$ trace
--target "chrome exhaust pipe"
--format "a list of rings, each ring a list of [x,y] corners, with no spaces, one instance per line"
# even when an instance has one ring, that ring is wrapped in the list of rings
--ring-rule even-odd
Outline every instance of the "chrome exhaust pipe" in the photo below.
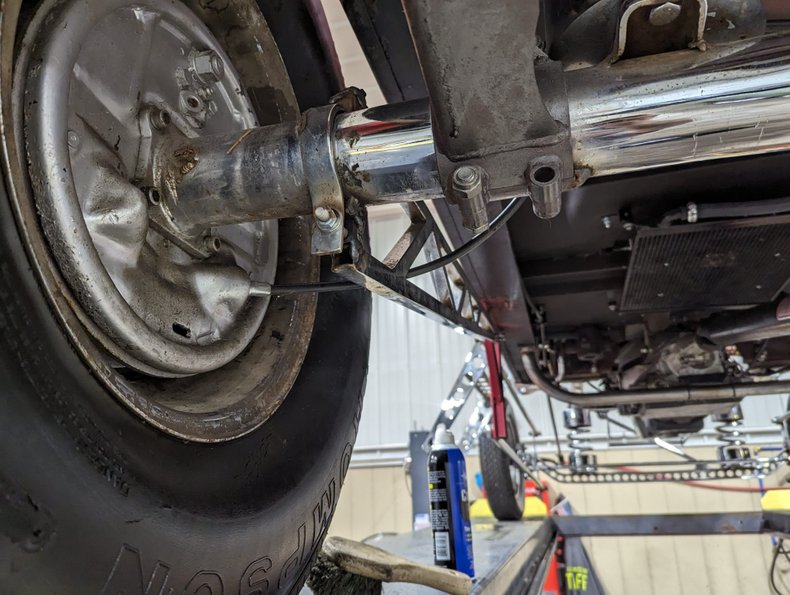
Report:
[[[521,357],[528,377],[534,386],[556,400],[589,409],[610,408],[621,406],[640,406],[654,404],[673,404],[678,405],[696,403],[725,402],[737,402],[748,396],[762,396],[790,393],[790,381],[757,382],[737,384],[726,384],[715,386],[691,386],[670,388],[611,391],[589,394],[583,394],[570,392],[555,384],[546,377],[540,369],[533,353],[526,353]]]
[[[735,157],[754,156],[790,150],[790,34],[781,34],[720,47],[711,47],[706,53],[692,50],[620,62],[566,73],[574,164],[581,179],[613,175]],[[367,200],[428,200],[442,197],[426,100],[398,106],[385,106],[339,117],[336,138],[336,155],[339,167],[348,174],[346,190]],[[513,191],[494,192],[492,200],[512,198]]]
[[[783,34],[711,49],[706,52],[689,51],[621,62],[611,65],[569,72],[567,76],[575,168],[596,177],[720,159],[768,154],[790,149],[790,35]]]
[[[578,180],[735,157],[753,156],[790,150],[790,34],[781,34],[701,51],[692,50],[619,62],[566,73],[574,163]],[[175,173],[165,177],[173,219],[186,228],[310,214],[313,209],[300,127],[294,123],[256,129],[232,137],[205,139],[173,152],[189,162],[175,162]],[[427,99],[340,114],[326,127],[329,138],[322,149],[330,152],[341,191],[367,204],[444,199]],[[505,200],[528,193],[527,179],[524,186],[491,190],[490,200]]]

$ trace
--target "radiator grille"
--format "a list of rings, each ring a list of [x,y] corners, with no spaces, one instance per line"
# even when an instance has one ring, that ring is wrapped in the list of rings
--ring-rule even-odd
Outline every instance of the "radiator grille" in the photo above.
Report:
[[[790,216],[740,220],[735,222],[699,224],[640,231],[637,236],[629,266],[621,308],[624,311],[666,311],[703,309],[713,307],[761,304],[772,301],[785,285],[790,277]]]

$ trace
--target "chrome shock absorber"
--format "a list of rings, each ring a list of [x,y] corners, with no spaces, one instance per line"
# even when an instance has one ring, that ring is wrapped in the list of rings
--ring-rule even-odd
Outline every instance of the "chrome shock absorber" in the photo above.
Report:
[[[740,405],[735,405],[729,410],[723,413],[713,415],[713,422],[719,424],[715,429],[718,434],[718,440],[723,444],[718,449],[719,461],[725,462],[751,459],[751,452],[745,441],[745,435],[742,430],[743,422],[743,413]]]
[[[588,432],[591,425],[591,419],[589,410],[572,405],[564,410],[563,415],[564,425],[569,431],[567,436],[570,448],[569,463],[571,470],[575,473],[591,473],[595,471],[597,466],[597,456],[584,451],[590,450],[589,444],[584,441],[584,435]]]

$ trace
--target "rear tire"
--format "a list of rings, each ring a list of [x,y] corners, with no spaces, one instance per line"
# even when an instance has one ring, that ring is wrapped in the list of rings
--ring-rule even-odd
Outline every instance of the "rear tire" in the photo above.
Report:
[[[169,593],[198,593],[245,593],[286,593],[299,584],[328,527],[348,465],[357,430],[367,369],[370,297],[360,291],[320,297],[316,325],[301,374],[284,403],[262,428],[240,439],[217,445],[187,444],[145,424],[114,400],[92,377],[61,334],[22,259],[5,200],[2,205],[3,236],[0,263],[0,373],[4,381],[0,397],[0,593]]]
[[[322,295],[318,300],[315,322],[302,368],[283,402],[261,427],[237,439],[208,445],[179,439],[148,424],[115,397],[85,363],[44,294],[30,251],[26,250],[11,199],[14,184],[4,175],[0,189],[0,404],[0,593],[97,593],[117,595],[289,593],[298,590],[323,539],[335,508],[356,436],[367,371],[371,306],[370,296],[362,291]]]
[[[495,517],[499,520],[504,521],[521,519],[524,509],[524,474],[499,447],[488,432],[482,432],[479,439],[480,462],[483,481],[489,505]],[[508,415],[507,420],[507,436],[506,441],[513,449],[517,451],[519,441],[514,420]]]

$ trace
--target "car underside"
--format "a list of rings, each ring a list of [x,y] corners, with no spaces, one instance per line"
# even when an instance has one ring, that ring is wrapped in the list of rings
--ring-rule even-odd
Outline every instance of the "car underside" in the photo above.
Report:
[[[301,586],[328,528],[358,433],[371,333],[372,292],[454,329],[484,340],[490,384],[492,438],[482,446],[523,501],[523,473],[531,473],[502,396],[503,356],[522,392],[536,389],[571,406],[565,423],[570,430],[588,427],[590,410],[633,416],[643,439],[694,433],[711,414],[737,426],[743,397],[790,394],[790,200],[786,182],[790,147],[790,6],[783,0],[342,0],[344,9],[388,103],[367,108],[363,90],[344,87],[325,16],[318,0],[0,0],[0,561],[2,592],[140,592],[221,592],[226,584],[245,593],[293,592]],[[368,208],[394,204],[409,217],[409,227],[384,256],[372,254]],[[787,444],[763,466],[748,466],[734,425],[732,447],[714,472],[694,470],[708,479],[768,471],[787,461],[789,414],[779,418]],[[568,470],[595,476],[579,447]]]
[[[505,352],[522,380],[580,407],[613,408],[636,417],[645,435],[675,435],[697,430],[707,415],[725,412],[747,395],[787,391],[780,375],[790,367],[790,215],[785,179],[786,152],[783,75],[785,29],[790,11],[780,3],[739,1],[677,2],[506,2],[484,10],[473,26],[459,5],[442,10],[425,2],[404,2],[417,48],[392,21],[399,15],[394,2],[389,12],[362,0],[344,3],[390,101],[430,94],[442,170],[444,158],[481,165],[492,185],[520,184],[518,166],[511,162],[517,127],[545,107],[555,125],[530,138],[539,165],[554,158],[564,176],[561,195],[545,198],[525,171],[534,209],[522,208],[509,219],[506,230],[466,258],[476,292],[505,341]],[[537,43],[534,72],[540,93],[512,101],[511,83],[524,72],[509,58],[516,33],[502,28],[504,16],[527,12],[529,4],[537,11],[537,39],[519,29],[519,44]],[[449,31],[465,22],[470,38],[431,37],[421,28],[442,21]],[[466,239],[461,215],[440,209],[457,242]],[[600,395],[575,395],[559,384],[592,382]],[[427,83],[415,78],[410,66],[419,61]],[[561,169],[565,159],[573,159],[573,170]],[[485,112],[499,109],[498,120]],[[457,125],[448,135],[446,123]]]

